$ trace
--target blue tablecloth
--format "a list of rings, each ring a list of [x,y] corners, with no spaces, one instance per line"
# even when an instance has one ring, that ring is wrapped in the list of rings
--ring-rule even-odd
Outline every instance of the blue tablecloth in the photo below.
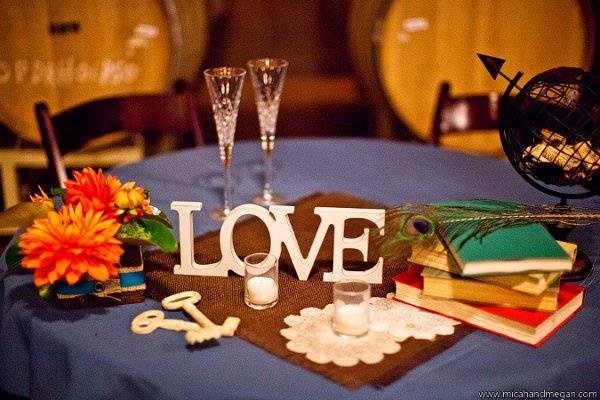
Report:
[[[540,348],[536,349],[486,332],[477,331],[382,390],[367,386],[351,391],[319,375],[284,361],[238,338],[223,338],[216,346],[194,350],[185,347],[180,333],[159,330],[148,336],[134,335],[129,329],[130,321],[143,310],[160,307],[153,299],[138,304],[76,311],[64,311],[38,298],[29,274],[9,276],[0,286],[0,389],[36,399],[187,399],[191,398],[260,399],[476,399],[481,391],[595,391],[600,389],[600,304],[599,275],[600,227],[577,228],[570,236],[593,260],[596,272],[584,282],[588,287],[583,309]],[[365,139],[278,140],[275,154],[276,168],[275,188],[292,201],[315,192],[340,191],[388,204],[481,198],[509,199],[532,203],[555,203],[556,199],[542,194],[528,185],[506,161],[466,155],[425,146]],[[204,209],[195,219],[196,234],[219,228],[219,224],[208,219],[208,211],[220,203],[221,168],[216,147],[182,151],[114,169],[113,173],[123,181],[132,180],[150,190],[153,204],[168,211],[172,200],[203,201]],[[235,204],[246,203],[261,187],[261,154],[258,142],[238,142],[234,150]],[[598,200],[586,199],[572,204],[598,204]],[[168,316],[182,318],[183,314],[172,312]],[[525,392],[514,395],[525,398]]]

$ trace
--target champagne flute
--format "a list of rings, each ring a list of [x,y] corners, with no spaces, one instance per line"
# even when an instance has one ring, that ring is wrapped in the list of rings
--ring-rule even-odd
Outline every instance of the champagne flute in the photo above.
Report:
[[[256,204],[267,206],[274,204],[280,204],[285,200],[282,196],[273,192],[273,156],[276,125],[282,89],[288,65],[288,61],[281,59],[264,58],[247,61],[248,66],[253,85],[259,121],[261,145],[264,156],[264,184],[262,192],[251,199]]]
[[[231,212],[232,183],[231,173],[234,139],[238,112],[241,93],[246,72],[243,68],[227,67],[205,69],[204,74],[211,100],[213,114],[215,122],[218,139],[220,158],[224,166],[224,177],[223,206],[212,211],[209,215],[211,219],[218,220],[222,220]]]

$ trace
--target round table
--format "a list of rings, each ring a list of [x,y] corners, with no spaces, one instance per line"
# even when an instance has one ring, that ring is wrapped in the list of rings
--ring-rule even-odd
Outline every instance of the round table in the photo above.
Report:
[[[365,386],[357,390],[349,390],[319,375],[284,361],[237,337],[219,341],[218,345],[195,350],[186,348],[179,333],[158,330],[150,336],[134,335],[129,328],[131,320],[142,311],[161,307],[154,300],[108,308],[64,311],[38,297],[29,273],[9,275],[0,286],[0,388],[8,392],[37,399],[130,399],[247,398],[276,399],[313,398],[350,399],[401,398],[420,399],[455,398],[478,398],[480,391],[591,391],[600,388],[600,340],[597,332],[600,327],[600,292],[598,288],[600,237],[598,225],[576,229],[569,238],[591,257],[596,272],[583,282],[587,287],[583,310],[538,349],[481,331],[475,331],[450,348],[412,370],[399,380],[381,389]],[[371,139],[281,139],[276,142],[274,188],[292,201],[316,192],[343,192],[389,205],[411,202],[428,202],[477,198],[507,199],[527,203],[554,203],[558,200],[533,190],[514,170],[507,161],[463,154],[432,147]],[[176,214],[170,211],[170,203],[175,200],[204,202],[203,210],[195,214],[195,235],[217,229],[221,224],[208,219],[208,210],[219,205],[221,200],[222,168],[216,147],[208,146],[164,155],[114,169],[111,173],[122,181],[133,180],[150,191],[152,203],[168,213],[177,226]],[[240,142],[234,147],[234,204],[246,203],[261,189],[261,151],[258,141]],[[579,205],[598,205],[596,198],[572,202]],[[6,268],[3,258],[0,269]]]

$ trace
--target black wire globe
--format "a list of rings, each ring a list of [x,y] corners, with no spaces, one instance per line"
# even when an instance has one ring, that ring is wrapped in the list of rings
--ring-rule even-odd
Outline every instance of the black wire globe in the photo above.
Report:
[[[543,72],[533,78],[514,96],[510,94],[517,85],[514,79],[505,92],[500,110],[500,136],[505,153],[513,166],[525,180],[538,189],[548,194],[559,197],[564,204],[568,198],[581,198],[600,194],[600,78],[578,68],[560,67]]]

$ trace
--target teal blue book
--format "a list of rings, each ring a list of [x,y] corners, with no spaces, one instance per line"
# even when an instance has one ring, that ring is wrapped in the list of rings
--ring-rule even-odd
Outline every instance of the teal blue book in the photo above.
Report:
[[[538,222],[526,225],[502,227],[491,232],[481,237],[471,237],[474,227],[468,228],[457,236],[450,239],[443,234],[439,234],[448,251],[453,257],[463,276],[515,274],[538,272],[546,272],[569,271],[572,267],[572,262],[569,256],[561,247],[544,226]],[[462,202],[453,202],[451,203],[440,203],[446,205],[456,205]],[[474,202],[468,201],[470,206]]]

